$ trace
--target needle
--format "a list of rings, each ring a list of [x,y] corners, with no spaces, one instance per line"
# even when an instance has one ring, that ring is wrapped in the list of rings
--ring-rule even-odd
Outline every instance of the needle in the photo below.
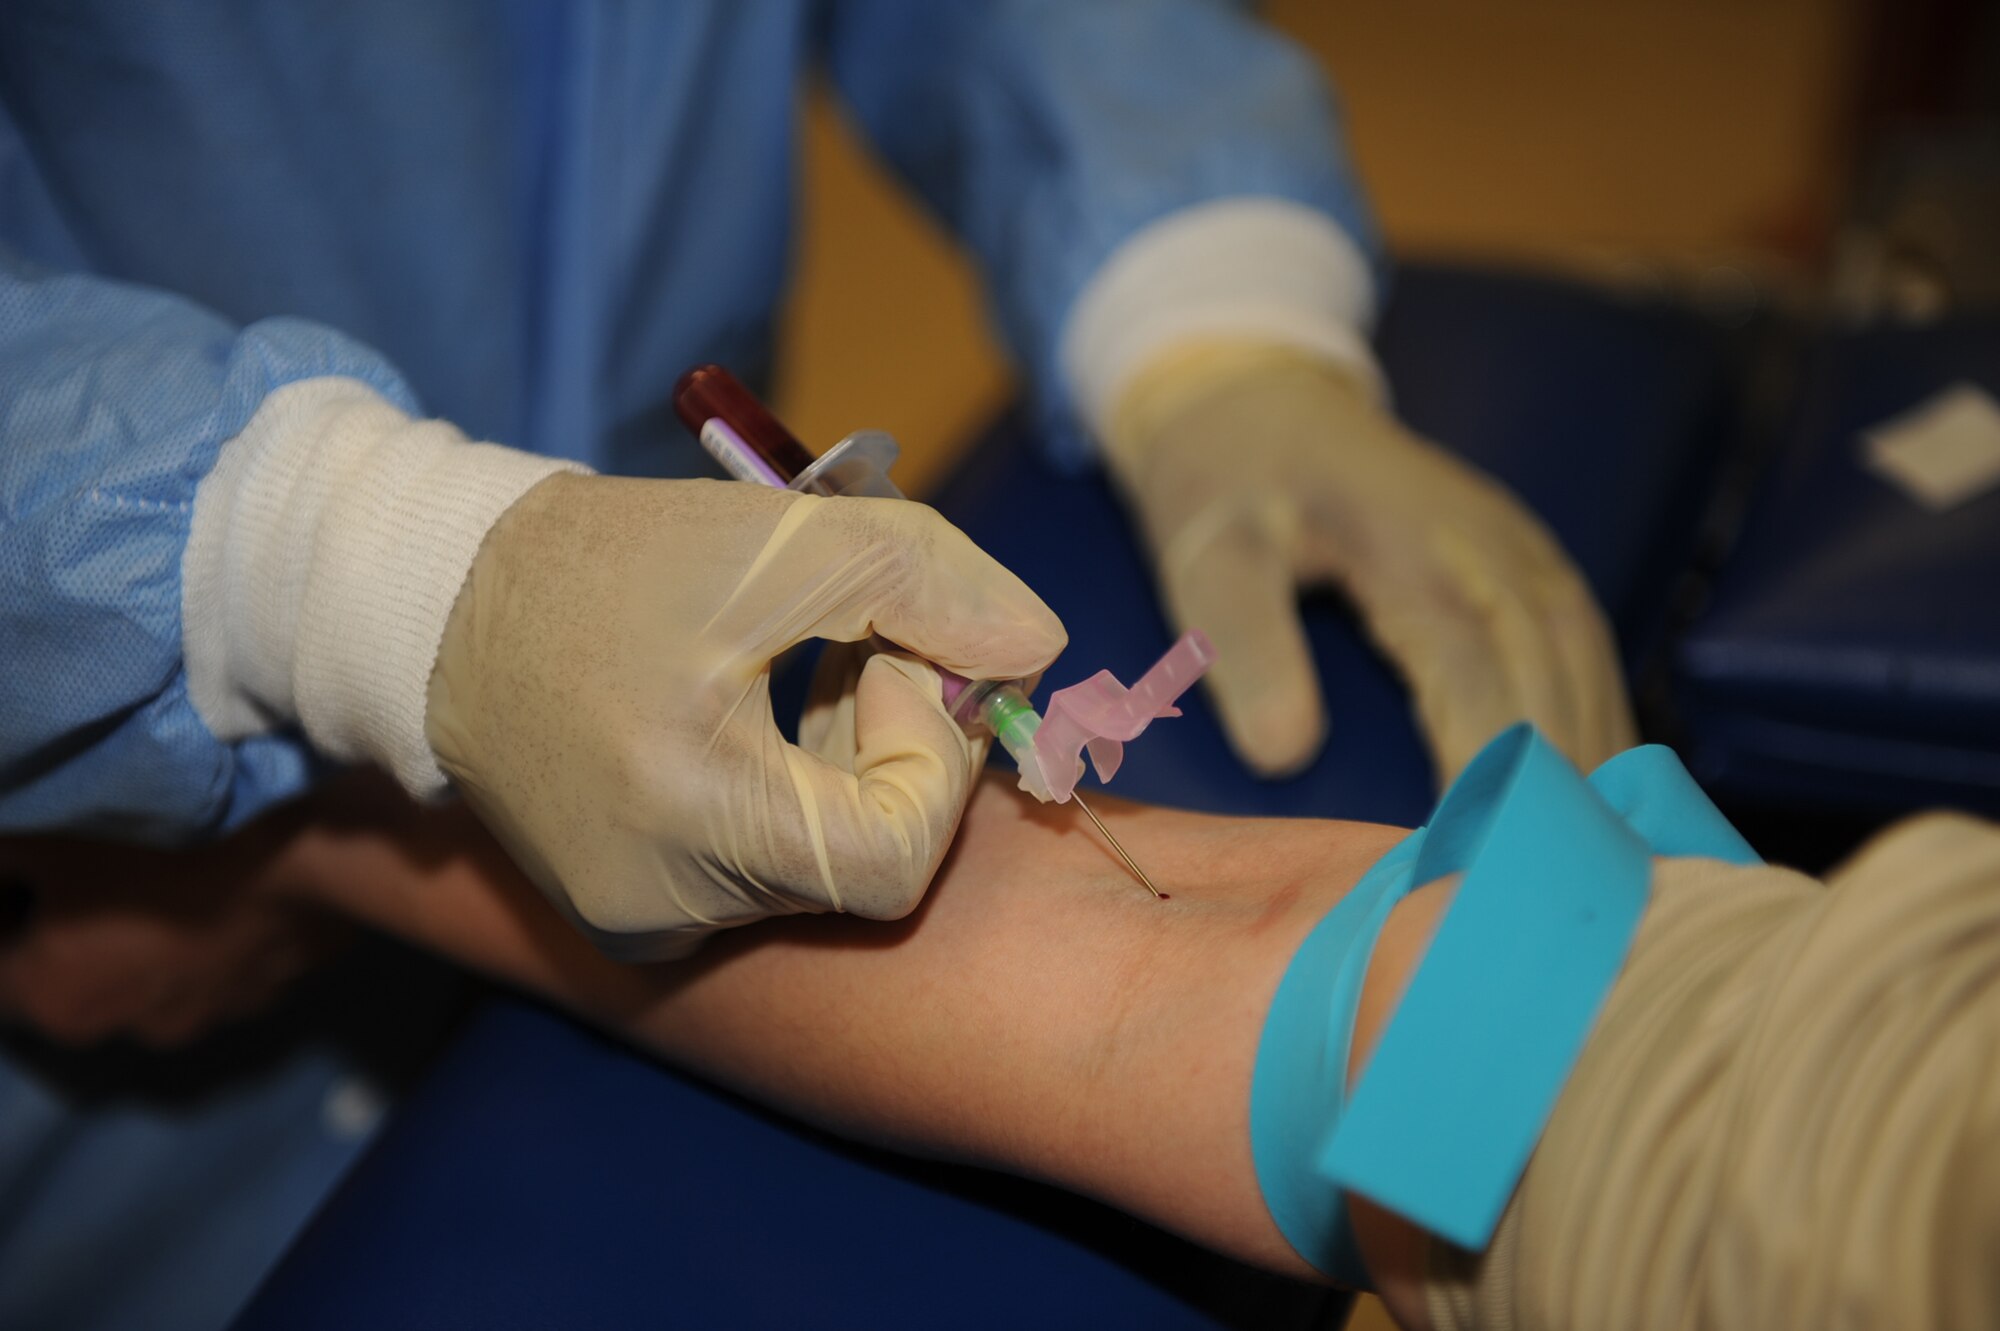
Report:
[[[1124,863],[1156,899],[1166,899],[1144,872],[1083,800],[1080,793],[1072,791],[1071,799],[1089,818]]]

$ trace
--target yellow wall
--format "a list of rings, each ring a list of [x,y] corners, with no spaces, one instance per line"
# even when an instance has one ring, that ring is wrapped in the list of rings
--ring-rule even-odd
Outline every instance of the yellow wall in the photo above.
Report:
[[[1276,0],[1269,14],[1319,56],[1341,87],[1356,157],[1391,242],[1400,250],[1572,260],[1780,250],[1808,233],[1838,181],[1834,148],[1854,5],[1844,0],[1405,0],[1398,3]],[[890,429],[906,444],[905,486],[920,493],[937,478],[969,434],[1008,398],[1010,375],[984,323],[971,271],[936,226],[906,203],[821,96],[806,116],[805,215],[794,296],[782,332],[778,407],[816,448],[861,425]]]
[[[997,342],[986,333],[974,271],[941,228],[902,195],[887,172],[865,152],[828,95],[815,93],[806,115],[803,191],[806,205],[793,294],[780,331],[775,406],[780,416],[817,452],[857,427],[887,428],[905,445],[897,477],[907,492],[924,493],[972,431],[998,411],[1011,393],[1011,377]]]
[[[1645,256],[1765,246],[1784,241],[1823,206],[1834,180],[1854,6],[1826,0],[1411,0],[1398,4],[1336,4],[1326,0],[1277,0],[1270,13],[1316,52],[1342,89],[1361,172],[1396,245],[1408,249],[1564,257],[1597,246]]]

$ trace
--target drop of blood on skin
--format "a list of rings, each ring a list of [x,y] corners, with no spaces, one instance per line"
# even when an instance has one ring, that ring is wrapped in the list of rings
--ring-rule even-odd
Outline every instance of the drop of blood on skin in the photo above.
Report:
[[[1158,899],[1162,901],[1169,900],[1171,899],[1171,895],[1167,893],[1160,893]]]

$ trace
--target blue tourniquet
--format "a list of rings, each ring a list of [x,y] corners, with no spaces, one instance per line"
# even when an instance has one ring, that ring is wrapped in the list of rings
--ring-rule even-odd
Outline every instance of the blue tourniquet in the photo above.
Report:
[[[1305,939],[1280,983],[1260,1041],[1250,1104],[1253,1154],[1261,1188],[1275,1221],[1300,1255],[1333,1280],[1365,1288],[1366,1275],[1348,1220],[1344,1193],[1356,1191],[1463,1247],[1482,1247],[1506,1205],[1629,948],[1647,901],[1653,856],[1698,856],[1752,864],[1758,857],[1701,792],[1669,749],[1640,747],[1606,762],[1588,781],[1525,724],[1496,738],[1452,785],[1430,820],[1385,855]],[[1363,979],[1377,936],[1395,904],[1417,887],[1454,873],[1464,874],[1456,896],[1352,1095],[1345,1087],[1351,1037]]]

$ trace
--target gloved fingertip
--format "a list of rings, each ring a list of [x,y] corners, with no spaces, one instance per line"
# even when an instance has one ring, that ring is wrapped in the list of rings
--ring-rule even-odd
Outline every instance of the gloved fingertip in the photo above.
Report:
[[[1271,733],[1245,737],[1238,750],[1240,757],[1256,776],[1270,781],[1297,775],[1311,765],[1324,747],[1325,731],[1301,732],[1295,728],[1288,734]]]
[[[1044,671],[1062,652],[1068,644],[1067,632],[1061,621],[1041,599],[1022,585],[1023,596],[1005,606],[1004,629],[994,634],[978,665],[982,678],[1021,678]]]
[[[1068,639],[1066,628],[1058,616],[1037,596],[1022,634],[1022,646],[1024,651],[1034,656],[1036,663],[1030,668],[1035,671],[1046,669],[1067,647]]]
[[[1272,689],[1243,700],[1220,699],[1225,732],[1240,759],[1261,779],[1278,779],[1295,775],[1311,764],[1323,748],[1327,734],[1324,708],[1316,695],[1285,696],[1288,691]]]

